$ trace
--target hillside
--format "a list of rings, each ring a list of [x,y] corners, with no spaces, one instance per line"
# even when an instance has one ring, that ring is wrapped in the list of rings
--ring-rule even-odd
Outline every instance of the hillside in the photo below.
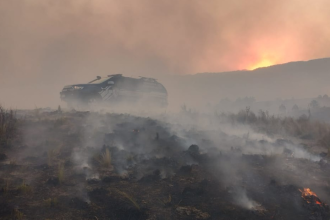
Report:
[[[228,72],[206,73],[199,73],[194,75],[176,76],[167,77],[162,79],[169,92],[170,102],[173,106],[178,106],[181,102],[191,106],[197,106],[201,104],[212,103],[216,103],[222,98],[230,98],[235,99],[239,97],[253,96],[259,100],[271,100],[281,98],[299,98],[314,97],[323,94],[330,94],[330,89],[329,85],[330,77],[330,58],[319,59],[307,61],[294,62],[261,68],[251,71],[245,70]]]

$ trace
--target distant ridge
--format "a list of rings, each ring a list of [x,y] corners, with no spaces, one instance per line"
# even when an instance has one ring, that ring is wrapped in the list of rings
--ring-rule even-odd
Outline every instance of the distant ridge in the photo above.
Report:
[[[236,70],[232,71],[216,72],[207,72],[197,73],[193,75],[206,74],[216,74],[233,73],[252,72],[258,72],[266,70],[266,71],[270,71],[277,70],[275,71],[282,70],[282,68],[288,68],[291,70],[295,69],[299,69],[303,67],[307,67],[307,69],[311,69],[316,67],[321,68],[323,67],[328,68],[330,65],[330,58],[322,58],[318,59],[314,59],[306,61],[294,61],[281,64],[276,64],[271,66],[263,67],[258,68],[253,70]]]
[[[225,98],[235,99],[239,97],[253,96],[258,100],[272,100],[280,98],[284,99],[291,98],[308,98],[326,94],[330,95],[330,58],[323,58],[306,61],[299,61],[259,68],[254,70],[245,70],[222,72],[216,72],[198,73],[193,75],[175,76],[164,82],[169,91],[170,101],[177,104],[184,102],[188,105],[194,106],[203,103],[217,103],[220,99]]]

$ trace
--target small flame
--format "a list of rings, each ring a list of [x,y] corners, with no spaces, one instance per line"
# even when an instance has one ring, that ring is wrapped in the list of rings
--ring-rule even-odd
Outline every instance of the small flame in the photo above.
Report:
[[[315,204],[322,205],[322,204],[319,199],[317,195],[312,190],[311,192],[310,188],[305,188],[302,190],[299,189],[299,190],[302,194],[302,198],[308,203],[311,203],[312,200]]]

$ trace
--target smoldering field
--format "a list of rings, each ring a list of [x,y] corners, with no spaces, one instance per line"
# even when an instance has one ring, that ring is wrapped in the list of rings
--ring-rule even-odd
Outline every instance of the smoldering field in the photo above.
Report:
[[[330,135],[330,125],[304,117],[298,118],[269,116],[261,110],[257,115],[248,109],[235,113],[220,114],[203,113],[182,108],[179,113],[148,113],[144,112],[120,113],[101,111],[82,111],[66,110],[48,111],[37,109],[12,112],[2,110],[0,135],[1,145],[0,190],[1,204],[0,215],[2,219],[328,219],[330,214],[328,206],[329,196],[330,167],[327,162],[328,142]],[[319,196],[301,198],[303,188],[309,188]]]
[[[326,102],[327,106],[313,105],[309,116],[307,109],[313,98],[320,94],[329,94],[330,58],[291,63],[253,70],[265,62],[269,65],[325,57],[329,57],[329,0],[230,1],[212,0],[205,2],[193,0],[142,0],[138,1],[84,0],[0,0],[0,104],[13,109],[36,109],[11,111],[0,108],[0,219],[237,219],[329,219],[329,178],[328,149],[330,145],[330,125],[319,121],[329,121],[330,98],[326,96],[315,101]],[[96,75],[117,74],[155,77],[168,89],[169,109],[177,112],[184,103],[198,111],[183,107],[179,113],[151,113],[147,111],[126,111],[110,112],[106,110],[81,111],[38,109],[47,106],[55,108],[60,104],[59,93],[65,85],[88,82]],[[258,102],[246,103],[248,98],[223,106],[228,100],[246,96],[254,96]],[[302,188],[309,188],[316,193],[302,197]],[[267,100],[286,99],[292,97],[297,100],[273,101],[270,106]],[[248,70],[218,73],[218,71],[243,70]],[[204,74],[185,75],[199,72]]]

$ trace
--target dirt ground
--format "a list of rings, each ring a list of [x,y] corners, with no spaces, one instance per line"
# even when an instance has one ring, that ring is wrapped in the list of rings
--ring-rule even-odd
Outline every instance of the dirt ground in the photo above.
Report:
[[[201,131],[196,128],[175,129],[171,123],[154,119],[123,114],[107,114],[84,112],[52,112],[38,113],[30,111],[20,115],[18,134],[11,147],[1,148],[0,157],[0,219],[148,219],[152,220],[179,219],[214,219],[225,220],[244,219],[259,220],[263,219],[292,220],[323,220],[330,219],[330,212],[327,204],[330,200],[330,168],[324,155],[311,155],[317,159],[308,158],[307,153],[300,157],[295,156],[292,149],[283,146],[295,146],[303,148],[300,142],[295,144],[290,140],[279,139],[274,142],[262,139],[245,139],[227,132]],[[309,140],[308,145],[304,145],[303,152],[312,152],[316,144]],[[310,188],[315,194],[302,195],[303,188]],[[250,153],[251,146],[259,146],[259,153]],[[274,149],[274,153],[263,152],[268,146]],[[224,141],[214,142],[213,135]],[[317,152],[326,152],[326,149],[318,147]]]

